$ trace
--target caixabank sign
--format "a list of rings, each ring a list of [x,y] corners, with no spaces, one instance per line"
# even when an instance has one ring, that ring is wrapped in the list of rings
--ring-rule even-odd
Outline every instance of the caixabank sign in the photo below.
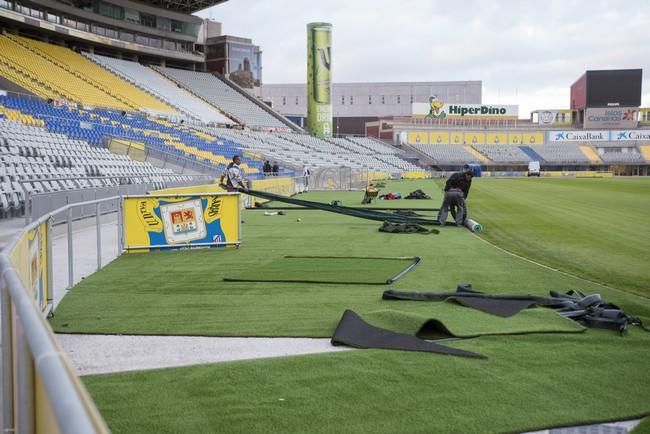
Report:
[[[611,141],[650,141],[650,130],[611,130]]]
[[[436,96],[429,97],[429,103],[412,103],[412,116],[421,118],[436,119],[442,120],[448,118],[456,119],[461,118],[475,118],[486,119],[490,118],[499,119],[518,119],[518,105],[499,105],[477,104],[459,104],[447,103]]]
[[[566,142],[592,142],[615,141],[627,142],[634,141],[650,141],[650,130],[603,130],[583,131],[573,130],[571,131],[549,131],[547,142],[551,143]]]
[[[630,128],[635,128],[638,124],[638,108],[626,107],[613,107],[609,108],[587,108],[585,113],[584,124],[584,128],[601,128],[605,127]]]

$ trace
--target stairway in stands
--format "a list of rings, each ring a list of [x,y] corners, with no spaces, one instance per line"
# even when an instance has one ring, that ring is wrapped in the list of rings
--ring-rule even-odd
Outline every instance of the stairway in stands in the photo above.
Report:
[[[546,161],[538,154],[529,146],[520,146],[519,148],[529,157],[530,157],[532,161],[539,161],[541,162]]]
[[[646,161],[650,162],[650,145],[640,145],[639,148],[640,151],[642,156]]]
[[[593,148],[587,145],[580,145],[579,147],[580,149],[591,162],[597,164],[601,164],[603,161]]]
[[[472,146],[467,145],[462,147],[473,156],[477,158],[482,163],[489,163],[491,162],[488,157],[481,153],[477,150],[472,147]]]

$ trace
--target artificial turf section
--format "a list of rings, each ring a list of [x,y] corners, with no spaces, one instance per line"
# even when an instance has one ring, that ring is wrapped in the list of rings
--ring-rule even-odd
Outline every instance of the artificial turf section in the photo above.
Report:
[[[276,260],[270,263],[255,268],[254,272],[247,271],[243,273],[225,276],[223,280],[230,281],[308,283],[372,284],[379,285],[385,285],[392,278],[397,275],[412,263],[414,258],[408,259],[395,258],[349,257],[294,257],[290,256]],[[346,276],[343,280],[340,276]]]
[[[227,274],[250,273],[287,255],[382,256],[422,256],[422,263],[392,287],[404,290],[453,291],[459,282],[471,282],[475,288],[490,293],[547,294],[549,290],[595,292],[650,323],[650,300],[639,295],[649,295],[648,252],[638,246],[650,246],[650,235],[640,223],[649,215],[650,181],[642,179],[563,180],[476,179],[470,197],[470,215],[485,226],[484,238],[541,262],[630,292],[622,292],[553,272],[501,252],[460,228],[442,228],[440,235],[386,234],[377,232],[380,223],[316,211],[289,211],[286,216],[265,216],[259,211],[246,212],[242,248],[124,255],[71,290],[57,310],[51,325],[59,332],[251,336],[330,337],[344,309],[353,309],[374,325],[411,333],[421,319],[439,319],[460,335],[576,331],[575,325],[544,309],[530,309],[507,320],[452,304],[381,300],[381,286],[222,282]],[[376,350],[254,361],[85,378],[85,382],[113,432],[501,432],[639,416],[650,412],[650,333],[635,329],[623,338],[610,331],[590,330],[580,333],[529,334],[522,336],[487,336],[449,344],[487,355],[490,359],[478,361],[437,355]],[[434,200],[377,202],[382,206],[438,207],[442,194],[434,181],[389,182],[384,190],[405,193],[422,187]],[[342,200],[344,205],[357,205],[363,193],[333,192],[301,195],[310,200]],[[340,271],[341,279],[355,276],[354,268]],[[602,205],[615,202],[616,210]]]
[[[522,255],[553,267],[622,289],[650,297],[650,231],[646,226],[650,212],[650,180],[642,178],[566,179],[522,179],[510,179],[476,180],[470,195],[470,214],[487,228],[483,236],[495,244]]]

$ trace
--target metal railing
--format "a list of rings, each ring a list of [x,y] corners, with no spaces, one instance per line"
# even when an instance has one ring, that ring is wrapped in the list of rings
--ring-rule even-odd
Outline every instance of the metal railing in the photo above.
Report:
[[[97,237],[97,269],[102,267],[101,249],[102,243],[101,233],[102,203],[118,201],[120,197],[116,196],[75,204],[67,205],[41,217],[26,227],[10,241],[0,253],[0,288],[2,343],[2,432],[34,433],[38,417],[50,407],[58,426],[39,424],[45,432],[56,432],[77,434],[109,433],[108,429],[68,361],[65,352],[60,348],[44,314],[50,310],[53,293],[52,223],[54,215],[63,214],[67,215],[68,249],[68,288],[73,284],[72,210],[79,207],[93,207],[96,213]],[[32,232],[42,228],[45,223],[46,263],[44,272],[47,285],[47,309],[43,313],[21,279],[21,272],[32,267],[32,259],[14,253]],[[121,232],[121,218],[118,212],[118,233]],[[121,236],[118,235],[118,253],[121,249]],[[37,392],[42,386],[44,397]],[[30,279],[35,278],[28,273]]]
[[[215,178],[209,175],[150,175],[146,176],[130,177],[126,176],[108,177],[60,178],[26,180],[18,182],[23,190],[25,201],[25,224],[29,224],[33,219],[38,218],[64,205],[106,198],[112,196],[144,194],[151,190],[156,189],[177,187],[211,183]],[[25,186],[34,182],[69,181],[78,182],[92,180],[109,181],[114,185],[92,186],[70,190],[64,190],[35,193]],[[75,212],[74,218],[77,219],[94,215],[92,211],[88,213],[82,208]],[[104,211],[117,211],[117,201]],[[60,223],[61,219],[55,219],[55,223]],[[147,178],[150,182],[141,182]]]

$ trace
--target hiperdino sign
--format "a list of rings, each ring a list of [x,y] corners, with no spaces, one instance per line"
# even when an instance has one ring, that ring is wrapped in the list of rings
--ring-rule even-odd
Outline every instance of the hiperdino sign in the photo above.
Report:
[[[422,117],[441,120],[447,118],[479,118],[518,119],[518,105],[456,104],[446,103],[441,99],[436,96],[431,96],[428,103],[412,103],[412,117]]]

